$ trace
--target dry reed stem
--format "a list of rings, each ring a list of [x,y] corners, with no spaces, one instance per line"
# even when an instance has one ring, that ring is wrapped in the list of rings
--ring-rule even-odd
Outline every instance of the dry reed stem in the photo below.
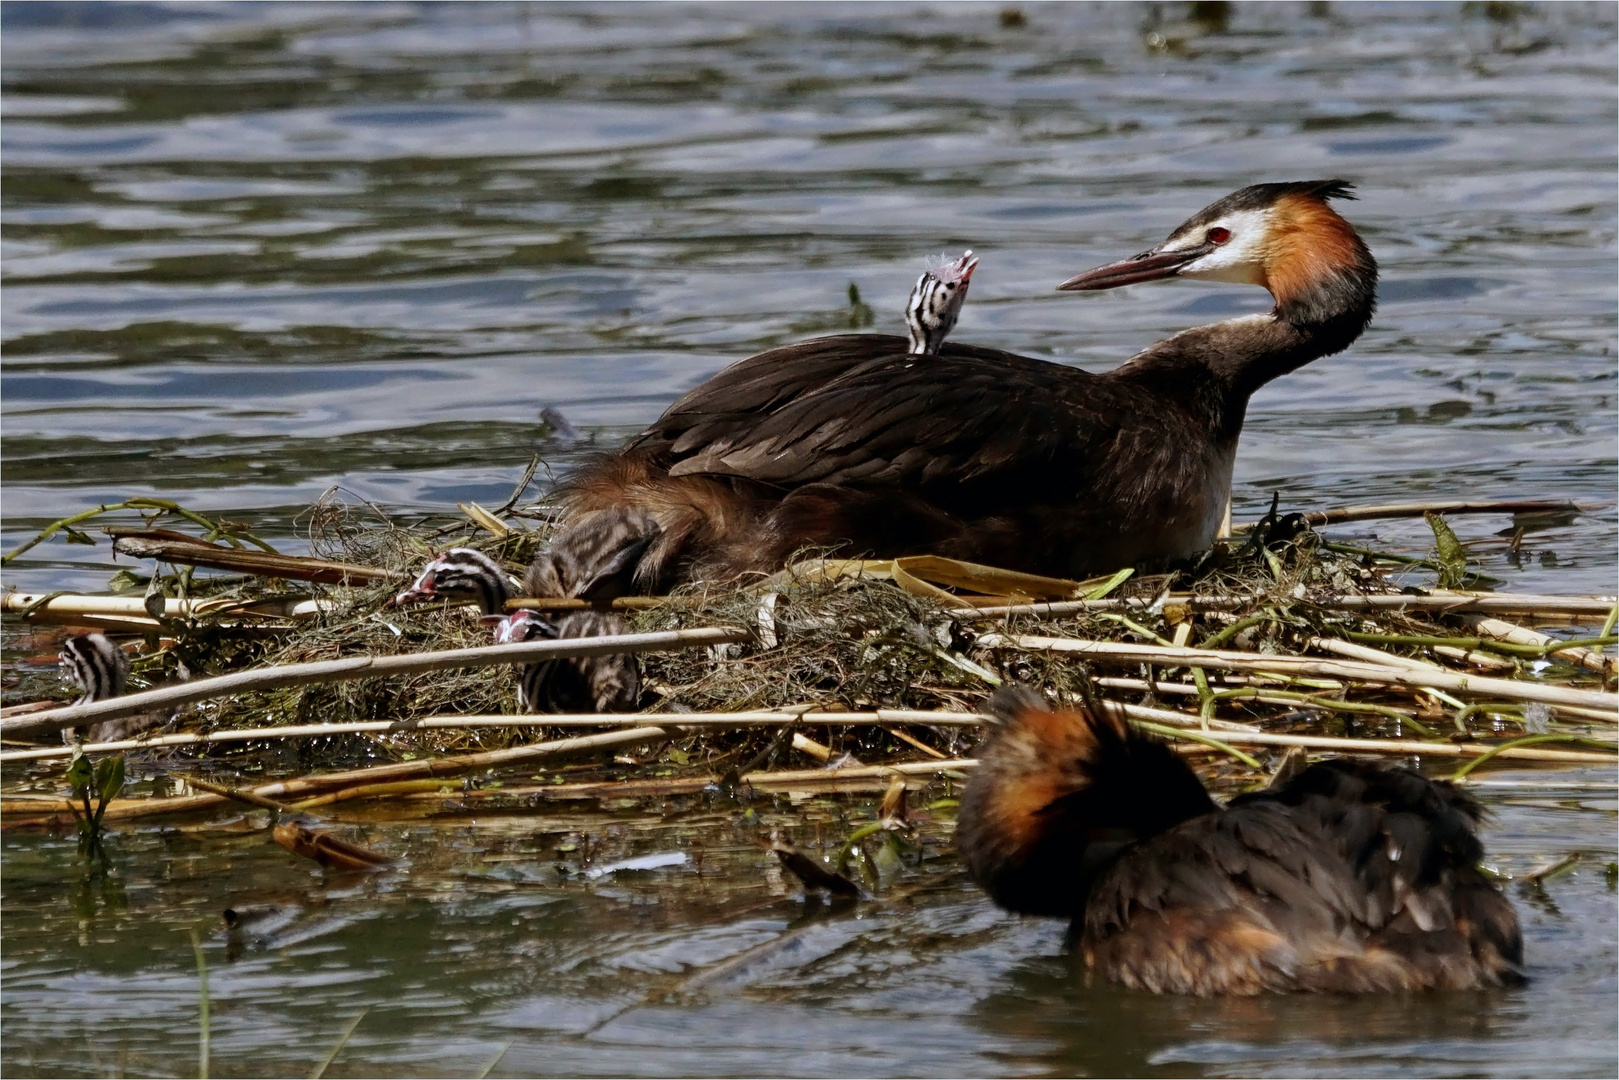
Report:
[[[561,759],[643,743],[673,740],[696,733],[673,724],[665,726],[643,726],[586,736],[573,737],[502,750],[374,766],[266,784],[245,790],[263,798],[311,796],[358,785],[458,775],[472,770]],[[109,804],[103,820],[125,820],[158,814],[210,809],[228,801],[225,796],[210,794],[157,799],[117,799]]]
[[[1302,513],[1305,523],[1314,526],[1372,520],[1422,517],[1429,513],[1451,515],[1480,514],[1559,513],[1578,513],[1586,508],[1576,503],[1564,501],[1531,500],[1527,501],[1449,501],[1429,503],[1391,504],[1340,508]],[[1251,531],[1255,523],[1244,523],[1234,527],[1236,535]]]
[[[325,796],[296,803],[294,809],[371,796],[400,795],[409,798],[442,799],[437,792],[422,792],[420,785],[400,782],[405,771],[426,772],[439,765],[438,778],[460,772],[490,764],[511,764],[543,755],[524,752],[545,750],[548,757],[615,748],[631,742],[680,737],[690,732],[639,728],[507,751],[357,770],[256,787],[247,793],[257,796],[292,795],[328,788]],[[1292,747],[1360,754],[1536,761],[1565,764],[1613,764],[1614,755],[1596,752],[1545,750],[1529,747],[1496,748],[1482,744],[1346,738],[1241,732],[1222,735],[1221,740],[1235,745]],[[977,767],[977,759],[941,760],[839,768],[747,773],[740,781],[755,787],[813,787],[855,781],[922,776]],[[607,781],[582,784],[511,787],[455,792],[456,801],[498,800],[534,796],[555,798],[618,794],[627,797],[695,791],[718,782],[718,777],[710,776],[653,781]],[[209,795],[159,799],[118,799],[108,806],[106,820],[121,820],[215,808],[228,800],[224,796]],[[18,799],[0,799],[0,814],[59,812],[65,823],[69,804],[61,799]],[[9,823],[13,826],[43,822],[48,818]]]
[[[1406,657],[1335,638],[1310,637],[1305,641],[1308,647],[1371,663],[1380,664],[1412,670],[1430,671],[1445,670],[1437,665],[1416,658]]]
[[[985,721],[981,714],[930,710],[883,709],[868,711],[831,712],[806,707],[748,712],[595,714],[462,715],[424,718],[405,722],[370,721],[223,730],[205,734],[183,733],[109,742],[0,752],[0,763],[68,758],[77,751],[92,754],[298,738],[327,738],[339,735],[401,735],[420,730],[449,730],[503,728],[658,726],[675,723],[696,729],[723,729],[782,726],[801,723],[822,726],[871,726],[887,728],[917,724],[941,727],[978,727]],[[1161,709],[1110,701],[1106,703],[1130,718],[1189,727],[1202,726],[1198,716]],[[1256,731],[1251,724],[1210,720],[1209,728],[1225,731]]]
[[[1429,689],[1456,690],[1503,699],[1581,706],[1619,714],[1619,695],[1526,681],[1498,679],[1450,672],[1442,669],[1418,670],[1387,665],[1325,660],[1293,656],[1127,644],[1091,640],[991,633],[978,638],[979,648],[1007,648],[1074,653],[1105,660],[1224,670],[1280,672]]]
[[[1479,615],[1462,615],[1462,621],[1480,635],[1511,643],[1540,647],[1556,645],[1558,639],[1501,620]],[[1569,647],[1557,651],[1558,658],[1573,662],[1611,677],[1619,667],[1619,660],[1592,649],[1581,647]]]
[[[1202,595],[1172,592],[1161,597],[1062,601],[983,607],[972,611],[952,609],[952,613],[966,620],[996,618],[1018,615],[1058,617],[1085,613],[1150,610],[1160,605],[1183,605],[1193,611],[1222,611],[1262,604],[1294,603],[1322,610],[1393,612],[1518,614],[1567,617],[1571,620],[1597,620],[1607,617],[1615,602],[1609,597],[1571,597],[1533,594],[1473,593],[1449,593],[1421,595],[1393,594],[1349,594],[1280,598],[1258,594]]]
[[[148,615],[143,598],[134,596],[92,596],[67,594],[45,598],[51,594],[13,593],[0,594],[0,610],[8,614],[21,614],[34,608],[27,621],[56,625],[82,625],[94,622],[106,623],[113,629],[138,631],[161,628],[161,624]],[[328,602],[298,598],[271,598],[245,601],[234,599],[202,599],[180,600],[171,598],[164,601],[164,619],[191,619],[222,616],[273,619],[304,618],[320,612]]]
[[[694,648],[747,641],[748,631],[728,628],[704,628],[643,634],[537,641],[377,657],[363,656],[266,668],[201,679],[103,701],[65,707],[22,717],[0,719],[0,737],[46,734],[75,726],[252,691],[455,669],[531,663],[541,660]]]
[[[200,734],[184,733],[85,745],[79,748],[88,754],[294,738],[324,738],[339,735],[366,735],[407,734],[420,730],[450,730],[496,728],[656,726],[674,722],[696,728],[771,727],[794,724],[885,726],[917,723],[941,726],[976,726],[983,721],[979,714],[917,710],[882,710],[851,712],[784,710],[758,710],[753,712],[596,714],[455,715],[405,721],[373,721],[236,729]],[[70,757],[76,748],[64,746],[0,752],[0,763]]]
[[[221,546],[193,538],[149,531],[112,529],[114,554],[248,574],[265,578],[308,581],[337,585],[364,585],[388,580],[397,576],[387,570],[344,562],[250,551]]]

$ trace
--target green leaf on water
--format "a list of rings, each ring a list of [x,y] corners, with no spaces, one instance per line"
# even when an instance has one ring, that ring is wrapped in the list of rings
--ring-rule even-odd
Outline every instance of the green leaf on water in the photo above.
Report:
[[[95,786],[103,805],[122,792],[125,780],[125,761],[122,754],[102,759],[95,767]]]
[[[81,750],[75,750],[65,775],[75,798],[84,798],[94,781],[93,767],[89,758],[84,755]]]
[[[1453,589],[1463,587],[1467,574],[1467,560],[1466,551],[1454,532],[1440,515],[1428,511],[1424,516],[1435,536],[1440,570],[1438,584],[1440,588]]]

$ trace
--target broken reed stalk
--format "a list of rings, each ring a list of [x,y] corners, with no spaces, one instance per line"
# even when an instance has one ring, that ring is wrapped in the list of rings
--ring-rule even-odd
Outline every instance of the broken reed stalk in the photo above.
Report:
[[[201,734],[178,734],[84,745],[81,749],[87,753],[170,748],[199,745],[342,735],[408,734],[415,731],[495,728],[655,726],[677,723],[695,728],[772,727],[798,723],[841,726],[858,725],[930,724],[937,726],[978,726],[983,720],[978,714],[919,710],[880,710],[860,712],[815,712],[796,710],[761,710],[752,712],[703,713],[460,715],[424,718],[407,722],[373,721],[237,729]],[[64,746],[0,752],[0,763],[70,757],[76,748]]]
[[[1503,699],[1580,706],[1619,715],[1619,695],[1542,683],[1474,676],[1439,669],[1421,670],[1384,665],[1269,654],[1139,645],[1090,640],[992,633],[981,636],[976,644],[981,648],[1007,648],[1080,654],[1100,660],[1222,670],[1257,671],[1298,674],[1413,687],[1418,689],[1464,691]]]
[[[1319,638],[1313,637],[1306,640],[1309,647],[1357,659],[1415,670],[1447,670],[1423,660],[1392,654],[1335,638]],[[1562,703],[1556,706],[1559,713],[1584,719],[1607,723],[1619,723],[1619,713]],[[1482,706],[1468,706],[1476,710]]]
[[[441,797],[405,780],[427,778],[438,779],[493,765],[512,765],[691,735],[671,724],[669,729],[642,727],[491,753],[373,767],[265,785],[251,789],[250,794],[263,797],[310,795],[309,799],[295,803],[294,810],[346,800],[335,796],[350,791],[346,798],[393,795],[409,799]],[[1442,743],[1407,740],[1361,739],[1262,733],[1228,733],[1213,741],[1192,731],[1157,730],[1161,737],[1244,746],[1297,747],[1357,754],[1534,761],[1563,764],[1612,765],[1615,755],[1585,751],[1550,750],[1524,746],[1493,747],[1475,743]],[[938,760],[840,768],[747,773],[740,781],[758,787],[809,787],[858,781],[920,776],[975,768],[977,759]],[[543,785],[455,792],[460,801],[493,800],[533,796],[555,798],[602,794],[669,794],[698,790],[720,781],[716,776],[652,781],[608,781],[571,785]],[[105,820],[123,820],[212,809],[229,800],[219,794],[158,799],[117,799],[109,805]],[[0,814],[57,814],[9,822],[7,828],[68,819],[66,799],[0,799]]]
[[[533,663],[542,660],[695,648],[746,641],[752,636],[745,630],[726,628],[695,629],[601,637],[535,641],[379,657],[365,656],[264,668],[197,680],[102,701],[60,708],[30,715],[0,719],[0,737],[32,736],[161,708],[167,708],[244,692],[454,669]]]
[[[325,584],[358,586],[397,578],[397,574],[373,567],[306,557],[290,556],[225,547],[166,531],[114,529],[114,554],[243,573],[266,578],[307,581]]]
[[[1449,501],[1428,503],[1392,504],[1337,508],[1323,511],[1306,512],[1301,515],[1305,523],[1315,526],[1371,520],[1423,517],[1427,514],[1461,515],[1470,514],[1571,513],[1582,513],[1583,507],[1573,502],[1561,501],[1532,500],[1528,501]],[[1234,527],[1234,534],[1243,534],[1251,530],[1255,523],[1244,523]]]
[[[184,733],[73,746],[0,751],[0,763],[68,758],[78,751],[91,754],[300,738],[327,738],[340,735],[399,735],[421,730],[451,730],[497,728],[594,727],[679,724],[697,729],[772,727],[802,723],[821,726],[872,726],[925,725],[939,727],[978,727],[985,721],[981,714],[927,710],[886,709],[845,712],[820,711],[806,706],[752,712],[599,714],[456,715],[406,721],[372,721],[235,729],[200,734]],[[1199,716],[1160,709],[1109,701],[1105,703],[1132,719],[1186,727],[1201,727]],[[1244,723],[1210,720],[1210,729],[1250,732],[1258,729]]]
[[[1542,619],[1600,623],[1615,609],[1613,598],[1493,593],[1477,594],[1441,593],[1425,595],[1334,595],[1299,598],[1296,602],[1324,610],[1415,612],[1533,616]],[[1258,594],[1214,595],[1168,594],[1162,598],[1077,600],[979,606],[946,604],[953,614],[972,619],[1002,618],[1013,615],[1062,616],[1089,613],[1147,611],[1159,603],[1184,605],[1194,611],[1225,611],[1278,600]],[[0,597],[0,612],[25,615],[35,623],[73,624],[93,620],[116,621],[114,629],[156,628],[141,597],[65,594],[7,593]],[[306,618],[331,605],[327,601],[270,598],[256,601],[168,599],[165,603],[165,618],[195,618],[239,615],[272,618]],[[506,608],[559,612],[607,607],[613,610],[635,611],[685,603],[680,597],[640,596],[618,598],[605,605],[579,599],[522,597],[507,602]],[[336,568],[353,564],[331,563]]]
[[[144,598],[129,596],[101,596],[7,593],[0,596],[0,612],[25,615],[28,621],[59,625],[82,625],[88,623],[107,623],[111,628],[137,631],[160,628],[161,624],[149,616]],[[330,606],[328,602],[308,599],[272,598],[246,601],[227,599],[164,600],[164,619],[193,619],[222,616],[279,619],[308,617]]]
[[[1479,634],[1505,642],[1548,649],[1556,647],[1558,657],[1610,676],[1619,670],[1619,659],[1588,648],[1566,645],[1547,635],[1500,620],[1481,615],[1463,614],[1460,620]]]
[[[266,784],[243,790],[253,795],[285,802],[301,796],[312,796],[363,784],[452,776],[479,769],[557,760],[644,743],[669,741],[695,734],[697,729],[685,730],[674,724],[659,726],[643,726],[591,735],[559,739],[511,749],[387,764]],[[109,806],[103,820],[125,820],[160,814],[211,809],[229,800],[224,795],[208,794],[168,798],[115,800]],[[1,809],[17,800],[6,800]]]
[[[1325,610],[1349,611],[1502,614],[1532,615],[1594,621],[1604,619],[1614,607],[1613,598],[1491,593],[1439,593],[1422,595],[1391,594],[1303,596],[1286,601]],[[1224,611],[1264,603],[1280,603],[1279,598],[1256,594],[1204,595],[1170,593],[1158,598],[1077,600],[1030,603],[952,610],[953,614],[969,619],[986,619],[1022,615],[1054,617],[1111,611],[1150,610],[1159,605],[1183,605],[1194,611]]]
[[[274,547],[249,532],[231,527],[187,509],[170,500],[148,497],[136,497],[114,504],[104,504],[54,522],[34,537],[0,558],[0,565],[8,565],[20,555],[64,530],[72,537],[79,534],[71,527],[103,514],[129,510],[152,510],[169,513],[192,522],[208,531],[209,536],[224,535],[233,545],[245,541],[268,553],[276,554]]]

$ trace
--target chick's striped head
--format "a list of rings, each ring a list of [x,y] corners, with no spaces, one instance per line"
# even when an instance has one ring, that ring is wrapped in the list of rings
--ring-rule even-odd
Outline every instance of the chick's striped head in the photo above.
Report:
[[[944,256],[930,257],[925,261],[926,268],[914,287],[906,306],[906,317],[911,354],[935,355],[955,325],[967,295],[971,278],[979,260],[968,250],[955,260]]]
[[[503,613],[505,602],[513,596],[513,582],[490,557],[473,549],[455,548],[444,552],[430,561],[410,587],[395,597],[395,605],[405,605],[439,599],[475,601],[486,616]]]
[[[103,634],[93,633],[67,639],[59,655],[60,667],[82,690],[81,696],[75,701],[76,705],[105,700],[123,695],[131,665],[125,652]]]

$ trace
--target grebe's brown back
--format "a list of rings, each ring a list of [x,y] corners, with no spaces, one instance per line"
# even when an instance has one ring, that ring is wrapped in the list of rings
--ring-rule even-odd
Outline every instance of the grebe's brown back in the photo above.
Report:
[[[1361,993],[1497,986],[1521,981],[1522,947],[1518,918],[1502,892],[1479,870],[1478,805],[1465,791],[1401,768],[1347,760],[1322,761],[1266,789],[1217,808],[1187,764],[1169,746],[1136,732],[1095,702],[1076,712],[1052,712],[1030,691],[997,693],[988,708],[1000,721],[977,752],[980,762],[960,801],[956,845],[970,872],[996,902],[1011,911],[1071,919],[1071,938],[1089,967],[1110,980],[1153,992],[1217,995],[1303,990]]]

